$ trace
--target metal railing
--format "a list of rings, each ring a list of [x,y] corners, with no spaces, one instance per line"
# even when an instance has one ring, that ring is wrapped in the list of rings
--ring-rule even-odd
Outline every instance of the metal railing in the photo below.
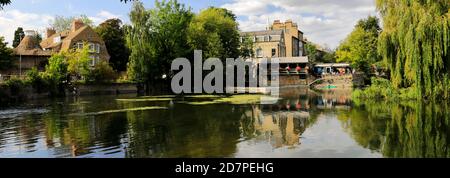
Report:
[[[307,74],[307,70],[303,69],[299,71],[298,71],[295,69],[288,70],[286,69],[280,69],[280,75],[296,75],[303,74]]]

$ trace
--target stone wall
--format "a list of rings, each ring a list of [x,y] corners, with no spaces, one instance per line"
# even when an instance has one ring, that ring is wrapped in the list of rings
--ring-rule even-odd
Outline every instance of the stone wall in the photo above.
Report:
[[[101,95],[122,94],[137,93],[138,91],[136,84],[135,84],[129,83],[131,84],[114,84],[94,85],[78,85],[78,95],[83,95],[81,96],[88,95]],[[68,93],[71,95],[74,93]]]
[[[315,85],[315,88],[318,89],[327,88],[325,87],[333,86],[337,87],[339,89],[349,89],[353,88],[353,75],[349,74],[350,75],[336,75],[338,76],[332,75],[327,75],[323,76],[322,80],[324,80],[319,84]]]
[[[130,84],[116,84],[94,85],[78,85],[78,94],[76,93],[70,92],[66,89],[66,96],[71,96],[76,95],[80,96],[93,95],[110,95],[123,94],[138,93],[138,90],[136,84]],[[50,93],[48,92],[37,93],[31,86],[27,86],[22,88],[13,90],[9,87],[3,84],[0,84],[0,106],[7,106],[13,104],[24,102],[28,100],[32,100],[46,98],[50,97]]]
[[[10,87],[3,85],[5,84],[0,84],[0,106],[5,106],[16,103],[23,102],[27,100],[39,99],[43,98],[47,98],[49,97],[49,93],[48,92],[40,93],[35,92],[35,91],[31,86],[27,86],[23,88],[17,89],[11,89]]]
[[[304,85],[308,85],[308,80],[306,79],[301,79],[299,75],[281,75],[280,78],[280,84],[278,84],[282,87],[283,86],[289,86]]]

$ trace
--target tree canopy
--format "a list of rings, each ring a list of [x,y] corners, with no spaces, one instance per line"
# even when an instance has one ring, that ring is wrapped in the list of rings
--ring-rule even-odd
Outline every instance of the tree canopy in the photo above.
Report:
[[[100,36],[104,41],[107,49],[110,53],[111,57],[109,61],[114,70],[121,71],[126,71],[129,54],[129,50],[126,45],[125,32],[120,19],[109,19],[99,25],[95,30]]]
[[[0,10],[6,5],[10,4],[11,2],[11,0],[0,0]]]
[[[383,31],[380,35],[378,46],[379,52],[391,71],[391,80],[396,88],[403,88],[411,87],[416,89],[417,97],[422,98],[433,97],[442,94],[448,95],[450,91],[449,74],[450,76],[450,57],[449,53],[450,39],[450,3],[446,0],[425,1],[421,0],[398,1],[380,0],[376,0],[377,8],[380,12],[384,24]]]
[[[252,38],[248,36],[244,36],[246,37],[242,37],[239,50],[240,50],[240,57],[245,59],[249,58],[253,58],[255,55],[253,48],[254,50],[254,45],[253,38]]]
[[[25,35],[24,31],[22,27],[18,27],[14,34],[14,38],[12,46],[15,48],[16,47],[20,44],[21,40],[22,39],[26,36]]]
[[[130,15],[131,26],[126,29],[126,36],[127,44],[131,51],[130,60],[128,67],[128,72],[131,78],[138,82],[147,84],[147,88],[154,81],[163,78],[162,75],[170,75],[171,71],[170,69],[171,61],[179,57],[185,57],[189,55],[191,50],[187,42],[187,30],[193,15],[190,9],[181,4],[176,0],[168,0],[170,1],[155,2],[155,8],[147,10],[140,1],[135,1]]]
[[[370,16],[366,19],[360,20],[355,27],[355,28],[351,33],[340,45],[337,49],[336,53],[337,57],[337,62],[347,62],[352,64],[352,66],[361,71],[368,72],[371,65],[379,63],[381,61],[381,57],[379,57],[377,50],[378,38],[380,31],[379,21],[377,17]]]
[[[1,37],[0,35],[0,70],[4,70],[10,68],[13,64],[12,60],[13,58],[12,53],[13,53],[12,49],[11,49],[8,47],[7,46],[8,43],[4,41],[4,37]]]
[[[317,45],[313,43],[308,41],[305,45],[305,50],[310,62],[313,63],[332,63],[336,61],[335,52],[329,49],[325,51],[320,51],[322,50],[317,49]]]
[[[196,49],[203,50],[204,57],[208,58],[212,57],[217,58],[224,60],[227,58],[238,58],[240,55],[239,47],[240,45],[238,28],[238,24],[235,20],[236,16],[231,12],[226,9],[220,8],[211,7],[207,9],[202,11],[197,15],[193,19],[189,27],[188,37],[188,41],[191,46],[194,50]]]
[[[51,25],[52,28],[58,32],[61,32],[66,30],[70,30],[71,26],[71,24],[75,19],[79,19],[86,25],[93,27],[93,22],[88,16],[84,15],[80,15],[79,17],[73,17],[55,16],[55,19],[54,19],[52,24]]]

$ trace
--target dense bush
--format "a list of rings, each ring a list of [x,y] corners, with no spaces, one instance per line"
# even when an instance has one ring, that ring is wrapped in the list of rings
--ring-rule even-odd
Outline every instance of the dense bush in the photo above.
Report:
[[[60,95],[64,93],[64,87],[68,80],[68,65],[65,59],[67,59],[66,58],[65,54],[60,53],[62,54],[54,54],[49,60],[49,62],[46,67],[45,72],[40,74],[40,76],[43,80],[47,82],[48,91],[49,91],[51,95],[55,96]]]
[[[115,71],[113,69],[107,62],[103,61],[99,63],[94,67],[94,68],[90,70],[86,76],[85,81],[86,79],[86,83],[109,83],[113,82],[117,79],[117,75]]]
[[[27,82],[19,78],[13,77],[5,82],[6,86],[10,89],[11,95],[15,96],[19,95],[23,88],[25,88],[27,86]]]
[[[36,68],[31,68],[33,69],[27,72],[27,77],[28,81],[36,92],[38,93],[42,93],[48,91],[49,87],[49,83],[41,74]]]
[[[353,99],[369,99],[380,100],[382,99],[387,100],[409,100],[418,99],[416,89],[413,87],[408,88],[396,89],[393,85],[391,81],[383,78],[379,78],[373,77],[371,80],[372,85],[362,90],[360,89],[355,90],[352,94]]]

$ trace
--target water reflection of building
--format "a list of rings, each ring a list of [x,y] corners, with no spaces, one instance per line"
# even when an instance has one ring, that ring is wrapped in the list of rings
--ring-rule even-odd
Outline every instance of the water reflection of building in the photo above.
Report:
[[[262,106],[253,106],[252,109],[246,112],[243,117],[252,120],[252,129],[248,130],[244,130],[243,132],[253,132],[249,135],[253,135],[258,140],[268,141],[274,148],[279,148],[285,146],[294,146],[300,144],[300,136],[305,130],[309,122],[309,112],[298,111],[273,110],[269,108],[265,108]],[[242,127],[245,128],[250,128],[248,127]]]
[[[351,90],[332,90],[321,93],[320,95],[312,96],[311,99],[311,104],[315,106],[319,109],[350,109],[351,107],[352,100],[351,99]]]
[[[351,91],[337,90],[320,93],[311,91],[307,88],[286,88],[281,91],[280,96],[284,99],[273,105],[264,105],[252,106],[251,110],[246,111],[242,117],[241,126],[244,137],[249,137],[258,142],[269,142],[273,148],[278,148],[286,146],[291,147],[301,144],[301,136],[310,125],[316,121],[314,114],[323,109],[334,109],[338,108],[348,109],[351,105]]]

